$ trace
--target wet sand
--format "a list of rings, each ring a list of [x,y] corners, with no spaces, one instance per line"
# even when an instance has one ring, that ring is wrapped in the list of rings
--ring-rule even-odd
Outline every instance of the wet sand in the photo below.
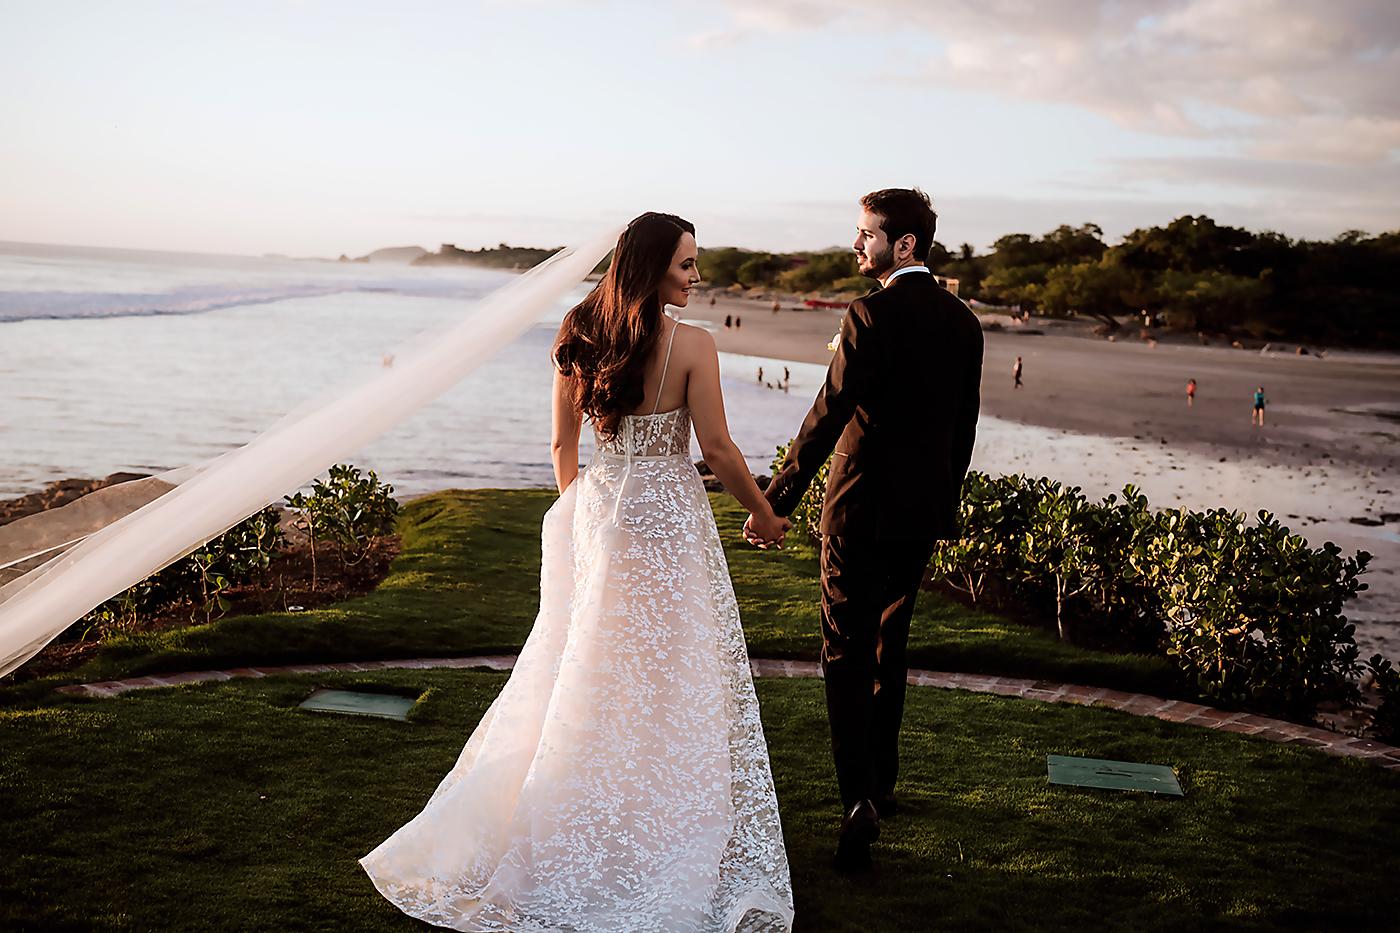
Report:
[[[1027,326],[1044,334],[986,331],[982,404],[988,430],[980,432],[974,467],[1037,474],[1084,486],[1087,495],[1102,495],[1130,482],[1142,487],[1154,505],[1269,510],[1316,546],[1330,539],[1348,552],[1364,549],[1374,554],[1366,592],[1349,607],[1364,654],[1373,648],[1400,659],[1400,356],[1333,351],[1324,358],[1163,341],[1153,347],[1133,337],[1110,342],[1087,335],[1088,328],[1033,321]],[[764,380],[780,380],[782,359],[825,366],[832,356],[825,346],[839,327],[842,310],[771,310],[771,301],[700,295],[681,313],[685,319],[708,324],[721,351],[769,358]],[[1262,383],[1269,401],[1265,428],[1250,426],[1251,394]],[[1017,354],[1024,358],[1023,389],[1013,389],[1012,366]],[[802,388],[794,380],[793,393],[812,396],[812,372],[803,366]],[[1189,377],[1199,382],[1195,406],[1188,408],[1184,388]],[[741,318],[740,328],[723,328],[725,314]]]

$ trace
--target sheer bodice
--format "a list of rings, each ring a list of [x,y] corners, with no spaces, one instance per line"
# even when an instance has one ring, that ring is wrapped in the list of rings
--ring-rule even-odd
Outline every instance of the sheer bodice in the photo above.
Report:
[[[666,412],[659,412],[660,399],[665,386],[676,332],[680,326],[678,322],[671,329],[658,385],[656,399],[651,414],[624,414],[615,437],[605,437],[595,428],[596,447],[602,455],[630,461],[637,458],[660,458],[688,456],[691,424],[688,406],[683,405]]]
[[[606,439],[594,429],[598,451],[612,457],[620,458],[690,456],[691,421],[688,407],[683,405],[670,411],[639,415],[624,415],[616,437]]]

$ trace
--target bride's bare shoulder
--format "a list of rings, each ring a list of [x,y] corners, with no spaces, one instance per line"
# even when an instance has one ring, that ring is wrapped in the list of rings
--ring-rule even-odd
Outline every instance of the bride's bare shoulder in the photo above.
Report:
[[[716,354],[716,347],[713,335],[705,328],[695,325],[678,321],[676,325],[676,332],[675,339],[676,349],[683,352],[689,360],[697,360]]]

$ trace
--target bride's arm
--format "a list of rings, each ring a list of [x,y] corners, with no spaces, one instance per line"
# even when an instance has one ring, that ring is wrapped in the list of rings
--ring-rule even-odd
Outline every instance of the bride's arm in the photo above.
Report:
[[[572,483],[579,473],[578,452],[581,425],[581,417],[575,408],[569,379],[556,369],[554,373],[552,400],[552,460],[556,484],[561,495]]]
[[[753,514],[777,521],[771,506],[757,485],[741,452],[729,434],[720,383],[719,361],[713,337],[708,331],[693,327],[698,352],[694,354],[695,363],[689,374],[687,386],[687,405],[690,409],[697,439],[706,465],[729,493]]]

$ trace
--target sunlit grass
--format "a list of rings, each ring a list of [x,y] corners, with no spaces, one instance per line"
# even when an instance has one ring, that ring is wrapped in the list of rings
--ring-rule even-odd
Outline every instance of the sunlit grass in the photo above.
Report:
[[[206,625],[112,639],[79,669],[0,691],[0,704],[37,697],[58,684],[182,670],[264,665],[515,652],[524,641],[538,609],[541,518],[556,496],[549,490],[449,490],[407,503],[399,522],[403,547],[382,584],[370,594],[309,612],[230,617]],[[1047,678],[1159,694],[1171,691],[1171,668],[1164,659],[1097,652],[1063,644],[1049,631],[970,609],[930,592],[919,597],[908,653],[913,667]],[[811,548],[795,543],[784,551],[758,551],[743,543],[740,530],[745,513],[728,495],[712,496],[752,656],[815,659],[820,648],[817,556]]]
[[[976,930],[1386,928],[1400,909],[1392,831],[1400,817],[1400,779],[1362,761],[1104,710],[931,689],[910,690],[900,791],[907,811],[885,824],[873,875],[851,880],[834,875],[828,864],[838,814],[820,682],[760,680],[759,693],[773,762],[802,930]],[[273,678],[134,692],[109,700],[52,696],[33,707],[0,711],[0,791],[5,871],[0,874],[0,926],[17,929],[248,930],[421,930],[377,894],[355,861],[421,808],[506,677],[492,672],[407,671]],[[1184,799],[1054,787],[1045,782],[1046,754],[1090,755],[1173,765],[1187,793]],[[310,713],[295,707],[317,684],[395,690],[422,697],[407,723]]]

